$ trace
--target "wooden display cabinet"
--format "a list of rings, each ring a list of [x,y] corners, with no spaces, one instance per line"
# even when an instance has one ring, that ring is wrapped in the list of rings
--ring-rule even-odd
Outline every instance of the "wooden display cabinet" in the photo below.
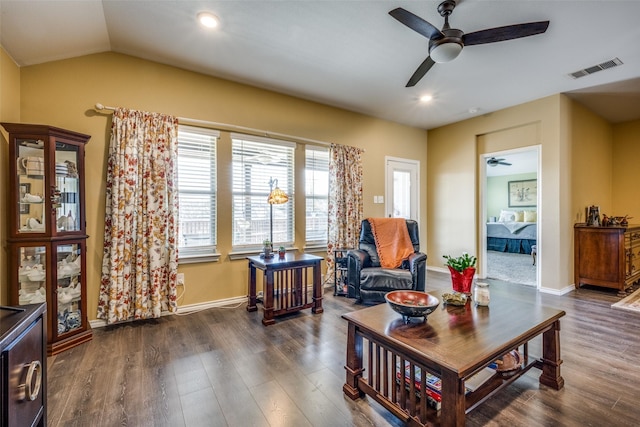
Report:
[[[90,136],[46,125],[1,123],[9,133],[9,201],[7,210],[9,263],[9,300],[12,305],[47,303],[47,351],[50,356],[91,339],[92,333],[87,320],[86,309],[86,230],[85,215],[84,148]]]
[[[575,224],[574,229],[574,263],[575,287],[578,288],[584,284],[617,289],[620,296],[625,296],[627,289],[640,280],[640,225],[602,227],[598,226],[588,226],[584,224]]]

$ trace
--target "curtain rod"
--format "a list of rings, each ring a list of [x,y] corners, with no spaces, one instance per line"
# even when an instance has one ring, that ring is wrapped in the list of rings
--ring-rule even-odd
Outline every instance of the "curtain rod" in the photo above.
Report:
[[[326,146],[330,146],[331,144],[327,142],[295,136],[253,128],[230,124],[188,118],[178,117],[179,122],[186,125],[203,125],[221,130],[235,130],[253,134],[258,136],[271,137],[276,137],[289,140],[295,142],[306,142]],[[100,103],[95,103],[95,110],[100,111],[107,110],[114,111],[117,107],[106,106]]]

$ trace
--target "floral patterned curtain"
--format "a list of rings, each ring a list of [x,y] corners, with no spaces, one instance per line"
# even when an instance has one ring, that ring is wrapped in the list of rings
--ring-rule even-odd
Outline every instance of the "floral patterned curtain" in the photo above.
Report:
[[[122,109],[116,109],[113,116],[107,170],[105,226],[102,275],[97,317],[106,320],[108,324],[120,321],[160,317],[162,311],[176,311],[178,223],[177,217],[178,201],[176,176],[177,140],[177,118],[161,114]]]
[[[361,156],[364,150],[353,147],[331,144],[329,155],[329,182],[328,231],[327,266],[326,281],[333,280],[334,262],[334,248],[357,248],[361,223],[363,214],[362,175],[362,165]]]

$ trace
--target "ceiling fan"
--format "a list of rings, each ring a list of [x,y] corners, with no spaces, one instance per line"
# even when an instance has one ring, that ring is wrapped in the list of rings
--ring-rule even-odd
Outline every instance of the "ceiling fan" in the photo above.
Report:
[[[424,76],[435,63],[444,63],[455,59],[460,53],[464,46],[478,45],[526,37],[543,33],[547,30],[550,21],[543,21],[517,24],[487,29],[466,34],[462,30],[450,28],[448,19],[456,5],[456,0],[445,0],[436,8],[445,21],[442,30],[438,30],[435,26],[414,14],[402,8],[397,8],[389,12],[390,15],[403,24],[429,39],[429,55],[416,70],[407,83],[406,87],[412,87]]]
[[[513,164],[503,161],[506,159],[502,158],[498,159],[494,157],[490,157],[492,158],[487,159],[487,165],[493,167],[500,165],[510,166]]]

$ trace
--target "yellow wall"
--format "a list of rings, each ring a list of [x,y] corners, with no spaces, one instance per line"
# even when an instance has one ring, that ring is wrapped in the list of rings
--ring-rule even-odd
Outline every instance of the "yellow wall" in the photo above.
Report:
[[[0,121],[17,121],[20,117],[20,70],[13,60],[5,51],[1,46],[0,49]]]
[[[8,56],[4,49],[0,46],[0,122],[14,122],[20,120],[20,73],[19,69],[11,57]],[[8,178],[8,168],[4,166],[8,164],[8,148],[7,135],[0,126],[0,166],[0,207],[0,212],[5,213],[7,208],[6,207]],[[0,279],[2,283],[6,283],[7,273],[7,256],[6,247],[7,225],[6,216],[4,213],[0,222],[0,241],[3,245],[0,249]],[[6,285],[0,287],[0,304],[8,304],[7,298]]]
[[[103,240],[106,156],[111,115],[94,112],[93,107],[97,101],[105,105],[166,113],[186,118],[232,124],[313,139],[364,148],[363,155],[365,216],[384,216],[384,204],[373,204],[373,195],[384,194],[384,155],[420,160],[422,176],[426,176],[426,131],[251,87],[115,53],[104,53],[21,68],[21,121],[25,123],[43,123],[92,135],[86,149],[87,192],[88,272],[88,318],[95,319],[99,287]],[[230,170],[229,163],[231,156],[229,132],[222,132],[218,152],[219,171],[218,176],[219,205],[218,210],[218,249],[222,256],[218,263],[180,265],[179,271],[184,273],[187,289],[181,305],[213,301],[247,295],[247,261],[230,261],[227,255],[231,248]],[[421,223],[426,225],[426,187],[421,194]],[[421,228],[421,239],[426,242],[426,227]],[[304,227],[303,221],[296,221],[296,228]],[[301,248],[304,242],[297,241],[297,246]]]
[[[572,230],[573,223],[569,212],[571,199],[567,197],[570,192],[570,137],[569,129],[571,104],[564,95],[556,95],[428,131],[427,198],[427,223],[429,268],[443,268],[442,255],[448,254],[453,255],[463,252],[478,253],[480,245],[478,240],[478,166],[480,153],[493,151],[498,147],[503,150],[537,143],[541,145],[541,171],[538,188],[542,193],[542,200],[538,209],[538,217],[541,224],[540,249],[544,251],[539,258],[541,269],[541,288],[551,292],[561,292],[572,283],[572,234],[565,231]],[[482,136],[518,128],[524,129],[524,136],[529,142],[525,144],[519,139],[510,144],[483,145],[478,142]]]
[[[429,131],[427,211],[429,243],[429,266],[436,269],[442,267],[441,255],[480,251],[478,216],[480,201],[476,199],[480,193],[475,181],[481,154],[539,144],[541,148],[541,173],[539,177],[539,190],[543,196],[538,211],[541,232],[538,247],[541,279],[540,288],[550,292],[565,292],[573,283],[573,224],[585,221],[585,206],[600,205],[600,212],[612,215],[629,215],[640,219],[640,200],[628,195],[637,193],[636,187],[640,174],[633,160],[640,156],[640,120],[614,125],[564,95],[555,95],[490,114]]]
[[[572,102],[571,119],[572,128],[572,179],[573,183],[572,194],[573,218],[574,222],[585,222],[585,207],[593,205],[600,206],[600,213],[613,214],[612,209],[613,137],[612,125],[577,102]]]
[[[640,224],[640,199],[638,196],[638,184],[640,181],[640,172],[637,161],[640,157],[640,120],[613,125],[613,163],[615,166],[612,173],[613,177],[611,182],[613,197],[610,215],[619,216],[628,215],[634,218],[629,221],[634,224]]]

